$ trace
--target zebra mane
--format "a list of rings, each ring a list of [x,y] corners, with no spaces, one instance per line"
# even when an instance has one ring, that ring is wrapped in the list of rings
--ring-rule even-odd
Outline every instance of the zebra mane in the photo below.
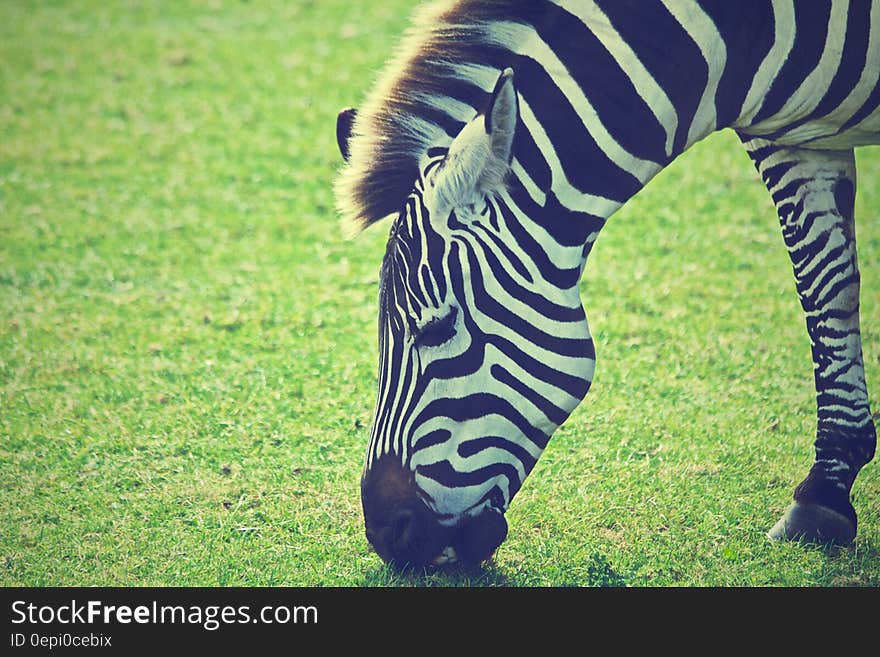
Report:
[[[354,120],[349,143],[350,156],[335,181],[336,202],[345,234],[352,237],[370,225],[400,211],[418,176],[429,148],[448,146],[454,137],[485,103],[498,73],[497,69],[479,65],[472,67],[474,75],[463,76],[463,66],[453,66],[452,62],[477,63],[483,50],[480,17],[498,0],[439,0],[419,9],[396,54],[389,62]]]

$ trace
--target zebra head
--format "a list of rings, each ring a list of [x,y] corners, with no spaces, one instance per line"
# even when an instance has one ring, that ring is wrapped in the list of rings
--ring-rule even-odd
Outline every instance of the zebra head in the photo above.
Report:
[[[593,368],[592,344],[576,284],[564,290],[542,277],[540,263],[547,255],[526,231],[526,222],[506,191],[518,116],[518,101],[510,68],[500,76],[486,108],[463,128],[447,148],[428,149],[417,180],[391,228],[380,276],[378,396],[361,485],[367,539],[383,559],[396,564],[425,565],[452,562],[479,563],[491,555],[508,534],[504,513],[552,435],[586,393]],[[340,150],[347,157],[353,110],[341,113],[337,124]]]

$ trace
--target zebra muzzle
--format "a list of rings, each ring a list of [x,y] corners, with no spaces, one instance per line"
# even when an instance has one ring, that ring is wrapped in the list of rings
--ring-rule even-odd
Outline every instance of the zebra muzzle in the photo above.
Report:
[[[361,488],[366,537],[382,560],[397,566],[449,566],[455,564],[476,565],[489,558],[507,536],[507,523],[504,516],[503,497],[490,496],[488,501],[484,498],[468,512],[459,515],[441,514],[429,507],[415,483],[412,471],[404,468],[396,458],[385,458],[374,462],[362,479]]]
[[[454,547],[448,545],[433,561],[433,565],[438,566],[442,566],[451,565],[457,563],[458,557]]]

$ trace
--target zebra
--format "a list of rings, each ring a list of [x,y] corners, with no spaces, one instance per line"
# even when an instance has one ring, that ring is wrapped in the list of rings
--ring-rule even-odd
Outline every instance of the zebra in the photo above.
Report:
[[[388,216],[392,220],[380,272],[378,393],[360,487],[366,537],[379,556],[390,564],[420,566],[483,562],[507,537],[506,511],[553,434],[588,392],[595,368],[595,350],[578,287],[589,253],[607,218],[691,145],[721,129],[734,129],[772,197],[790,258],[812,348],[817,415],[814,461],[785,512],[768,533],[771,539],[847,544],[855,539],[858,517],[849,497],[858,471],[874,457],[876,438],[865,380],[859,324],[859,276],[854,229],[855,168],[853,147],[880,143],[880,4],[866,0],[524,0],[440,0],[419,8],[409,30],[360,110],[344,109],[337,118],[337,140],[344,162],[335,183],[337,206],[349,236]]]

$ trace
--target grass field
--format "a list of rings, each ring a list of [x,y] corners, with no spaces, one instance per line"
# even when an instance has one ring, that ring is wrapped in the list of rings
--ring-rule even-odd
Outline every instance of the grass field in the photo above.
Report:
[[[0,3],[0,490],[0,582],[4,585],[511,585],[880,586],[880,471],[875,463],[863,470],[854,492],[861,532],[853,548],[833,550],[770,542],[764,537],[811,463],[815,419],[809,346],[772,203],[733,134],[720,133],[687,152],[611,220],[592,255],[581,287],[599,353],[597,376],[588,398],[560,430],[509,510],[510,537],[484,570],[460,573],[396,573],[383,565],[364,539],[358,485],[375,387],[377,275],[388,225],[346,242],[339,230],[330,186],[339,163],[334,134],[335,112],[362,99],[405,23],[412,2],[192,2],[10,1]],[[880,379],[880,149],[860,149],[858,209],[865,359],[876,405]]]

